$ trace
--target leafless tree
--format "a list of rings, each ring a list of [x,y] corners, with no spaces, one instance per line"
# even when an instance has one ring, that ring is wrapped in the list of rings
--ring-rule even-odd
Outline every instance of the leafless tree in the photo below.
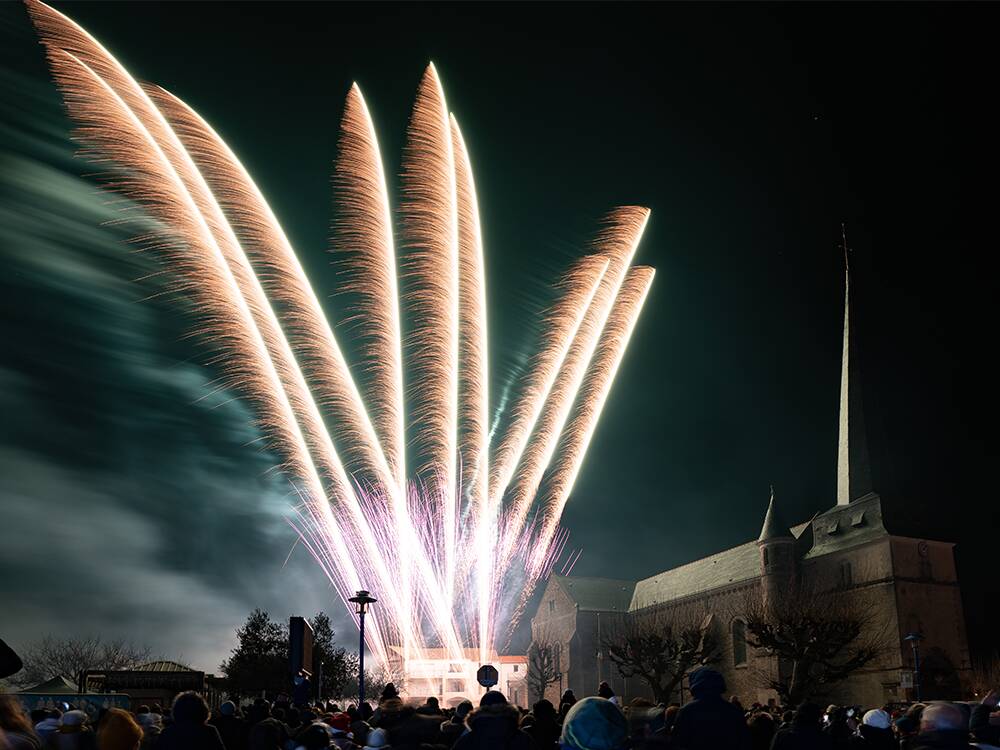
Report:
[[[22,688],[40,683],[61,675],[76,681],[83,670],[115,670],[128,669],[151,659],[151,651],[148,646],[137,645],[124,639],[105,640],[100,636],[81,637],[77,636],[61,637],[47,635],[29,645],[21,655],[24,665],[22,670],[10,678],[12,683]]]
[[[748,644],[778,658],[777,671],[759,673],[763,683],[776,691],[786,705],[795,705],[812,696],[826,692],[830,686],[847,678],[885,653],[890,641],[887,623],[854,592],[837,590],[825,591],[795,585],[766,603],[757,590],[749,591],[744,599],[742,610]]]
[[[530,700],[538,700],[544,697],[548,686],[557,683],[561,677],[561,667],[559,650],[555,641],[546,630],[542,629],[534,637],[528,649],[528,662],[526,678]]]
[[[1000,687],[1000,652],[994,652],[987,657],[981,658],[973,662],[970,677],[970,689],[973,697],[980,700],[992,691]]]
[[[721,645],[712,615],[659,608],[651,611],[634,613],[602,638],[601,647],[625,678],[638,677],[649,686],[656,702],[668,703],[684,677],[691,669],[717,662],[721,655]]]

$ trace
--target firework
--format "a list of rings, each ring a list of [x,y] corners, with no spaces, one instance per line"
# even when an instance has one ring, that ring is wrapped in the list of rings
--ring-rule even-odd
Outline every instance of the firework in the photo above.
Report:
[[[294,487],[300,538],[344,601],[360,588],[377,591],[380,601],[366,630],[368,646],[381,660],[419,660],[441,651],[450,660],[490,660],[500,630],[509,631],[538,581],[547,576],[565,549],[567,534],[557,526],[652,281],[653,269],[630,267],[649,216],[647,208],[625,207],[611,213],[592,254],[576,263],[560,282],[557,301],[544,316],[537,353],[529,362],[494,446],[492,441],[484,245],[470,152],[432,64],[420,82],[404,152],[398,242],[378,142],[367,104],[357,84],[348,91],[334,172],[335,212],[333,247],[349,309],[346,329],[353,337],[354,362],[346,357],[287,237],[256,184],[220,136],[192,109],[161,87],[140,85],[86,30],[37,0],[27,2],[86,155],[108,166],[108,185],[133,200],[160,228],[136,239],[166,264],[176,292],[192,302],[199,337],[222,375],[219,387],[241,392],[253,406],[261,432]],[[521,570],[513,596],[504,571]],[[578,551],[563,562],[564,571],[576,563]]]

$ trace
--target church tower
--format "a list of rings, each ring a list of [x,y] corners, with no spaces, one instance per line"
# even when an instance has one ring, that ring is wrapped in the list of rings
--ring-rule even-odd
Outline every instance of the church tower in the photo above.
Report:
[[[786,524],[782,522],[776,509],[774,491],[772,485],[769,503],[761,532],[757,541],[760,555],[762,594],[765,602],[774,602],[782,592],[787,592],[793,583],[795,576],[795,540]]]
[[[845,263],[845,293],[839,429],[837,485],[837,505],[844,506],[872,493],[869,457],[865,431],[859,364],[857,337],[851,335],[850,327],[852,306],[850,292],[850,274],[848,250],[845,231],[842,224],[842,232]]]

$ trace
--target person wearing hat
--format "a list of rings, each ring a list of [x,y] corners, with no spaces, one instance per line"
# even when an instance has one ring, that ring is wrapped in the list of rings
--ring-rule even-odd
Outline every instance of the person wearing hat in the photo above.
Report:
[[[384,729],[377,728],[371,730],[368,734],[367,740],[363,750],[389,750],[388,740],[388,736]]]
[[[454,746],[454,750],[533,750],[531,737],[519,728],[520,715],[516,707],[509,704],[501,691],[489,690],[481,698],[479,708],[468,715],[467,724],[469,731],[458,739]]]
[[[891,717],[886,711],[879,709],[871,709],[864,714],[856,735],[852,739],[851,748],[862,748],[866,750],[897,750],[898,744],[893,735]]]
[[[566,714],[560,739],[560,746],[566,750],[618,750],[626,745],[628,738],[628,724],[620,709],[607,699],[599,697],[586,697],[576,702]]]
[[[726,687],[723,677],[718,671],[707,667],[702,667],[689,674],[689,689],[694,699],[678,711],[673,733],[674,745],[679,750],[749,750],[751,743],[750,733],[744,718],[742,710],[722,697]]]
[[[60,726],[57,734],[50,738],[49,746],[57,750],[92,750],[96,745],[95,737],[88,724],[88,716],[83,710],[75,709],[63,713]]]
[[[346,750],[358,747],[352,740],[351,728],[352,720],[350,714],[343,712],[332,714],[324,723],[330,727],[332,739],[331,745]]]

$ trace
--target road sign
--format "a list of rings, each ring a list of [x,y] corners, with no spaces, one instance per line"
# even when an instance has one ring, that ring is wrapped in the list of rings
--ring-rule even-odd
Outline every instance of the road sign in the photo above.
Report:
[[[496,668],[490,664],[482,665],[477,672],[477,680],[480,685],[487,688],[497,685],[499,678],[499,674]]]

